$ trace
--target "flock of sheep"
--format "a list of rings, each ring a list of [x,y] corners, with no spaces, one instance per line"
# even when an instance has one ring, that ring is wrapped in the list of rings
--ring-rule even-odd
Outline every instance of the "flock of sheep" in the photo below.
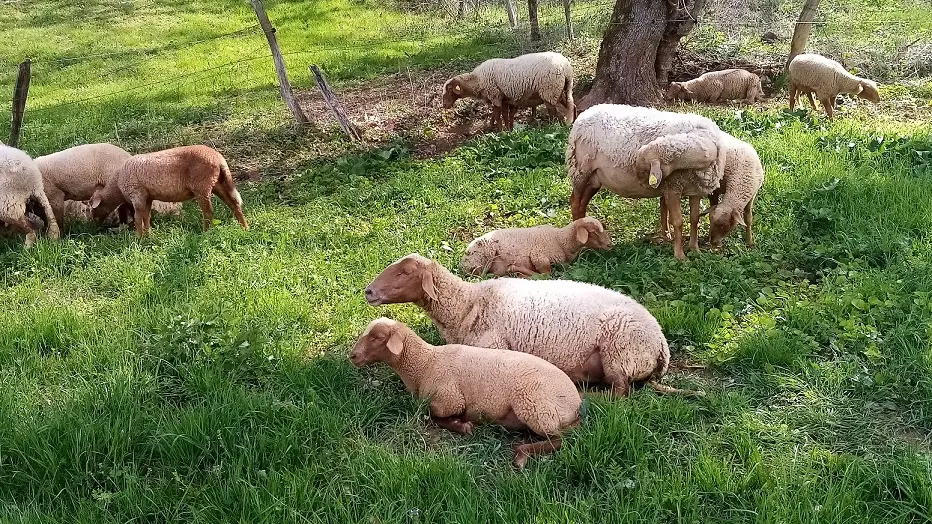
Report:
[[[492,279],[472,283],[459,278],[437,262],[413,253],[386,267],[364,290],[370,305],[413,303],[425,310],[448,345],[433,347],[402,323],[382,317],[371,322],[348,356],[356,367],[382,362],[394,369],[412,394],[429,400],[432,420],[448,430],[470,435],[476,422],[491,421],[512,429],[529,429],[545,440],[514,447],[514,463],[520,470],[530,456],[555,452],[560,446],[562,433],[579,423],[581,398],[574,383],[605,384],[617,395],[627,395],[633,386],[645,385],[659,392],[702,395],[661,384],[671,356],[661,326],[646,308],[623,294],[590,284],[564,280]],[[573,222],[564,227],[545,226],[497,230],[474,239],[459,264],[465,274],[527,277],[550,272],[553,265],[572,262],[583,248],[611,249],[611,238],[599,220],[585,216],[590,199],[603,187],[628,198],[660,198],[660,236],[668,240],[671,225],[675,257],[684,259],[681,199],[690,197],[690,249],[698,249],[698,219],[708,213],[711,244],[716,245],[738,225],[745,227],[745,243],[753,247],[753,204],[764,179],[764,169],[754,147],[720,130],[714,122],[702,116],[613,104],[596,105],[577,115],[573,98],[573,71],[568,59],[557,53],[534,53],[511,59],[493,59],[447,81],[443,88],[444,107],[463,97],[481,98],[492,106],[492,126],[511,128],[518,109],[543,105],[572,124],[565,162],[572,188],[571,207]],[[50,237],[58,237],[67,202],[85,202],[94,221],[134,219],[137,235],[148,233],[153,203],[169,206],[193,198],[200,204],[206,230],[212,222],[212,193],[229,206],[244,229],[248,228],[228,165],[219,152],[205,146],[188,146],[134,156],[111,144],[88,144],[33,160],[20,150],[0,145],[0,222],[25,233],[27,245],[33,244],[43,221]],[[800,93],[816,94],[828,115],[838,93],[853,93],[878,102],[877,84],[848,74],[840,64],[817,55],[798,55],[789,66],[790,107]],[[762,97],[761,79],[745,70],[710,72],[692,81],[671,84],[668,96],[710,102],[740,98],[752,104]],[[699,213],[700,198],[710,199],[709,211]]]

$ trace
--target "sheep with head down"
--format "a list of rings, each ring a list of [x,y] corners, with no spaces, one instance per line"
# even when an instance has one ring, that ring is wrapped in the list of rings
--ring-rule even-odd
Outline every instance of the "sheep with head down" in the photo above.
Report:
[[[874,81],[856,76],[848,72],[841,64],[836,61],[817,54],[803,53],[793,58],[788,67],[788,79],[789,103],[790,111],[794,110],[799,95],[805,93],[813,110],[816,109],[813,93],[817,96],[829,120],[833,117],[833,109],[836,98],[840,93],[853,94],[874,103],[879,103],[880,97],[877,85]]]
[[[384,317],[372,321],[352,348],[349,359],[357,367],[384,362],[399,375],[409,392],[419,398],[430,400],[431,419],[440,426],[453,432],[469,435],[477,422],[490,421],[513,430],[528,429],[548,440],[514,446],[514,464],[520,471],[530,456],[555,452],[561,445],[561,433],[579,423],[580,396],[571,380],[555,366],[533,355],[498,349],[480,348],[457,344],[431,346],[404,324]]]
[[[576,382],[604,383],[611,386],[616,395],[626,396],[631,386],[645,383],[657,391],[687,393],[659,384],[659,380],[667,371],[670,355],[666,339],[658,322],[648,310],[631,298],[614,291],[590,284],[563,280],[529,280],[514,278],[503,278],[470,283],[460,279],[436,262],[414,253],[400,259],[383,270],[365,289],[365,297],[371,305],[414,303],[426,311],[447,343],[520,351],[540,357],[555,365]]]

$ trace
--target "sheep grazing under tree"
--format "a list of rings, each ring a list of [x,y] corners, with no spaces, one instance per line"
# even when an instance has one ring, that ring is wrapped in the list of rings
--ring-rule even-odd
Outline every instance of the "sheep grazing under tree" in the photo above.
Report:
[[[575,382],[603,383],[611,386],[616,395],[627,396],[632,385],[645,384],[659,392],[695,394],[660,384],[659,380],[667,371],[670,355],[666,339],[658,322],[648,310],[631,298],[614,291],[586,283],[561,280],[530,280],[515,278],[492,279],[473,284],[460,279],[436,262],[416,254],[409,254],[387,267],[365,288],[365,296],[370,305],[412,302],[425,310],[447,343],[525,352],[543,358],[563,371]]]
[[[50,238],[58,238],[60,234],[54,212],[44,191],[41,172],[32,158],[22,150],[0,144],[0,220],[8,227],[26,234],[25,246],[31,246],[37,241],[37,224],[27,216],[27,209],[32,209],[44,216],[38,216],[47,224],[47,233]]]
[[[498,129],[513,129],[513,116],[519,107],[534,107],[541,104],[552,106],[565,116],[567,123],[572,123],[575,115],[575,106],[573,98],[573,69],[566,57],[553,51],[527,54],[508,59],[490,59],[480,64],[471,72],[454,76],[444,84],[442,100],[444,108],[452,108],[456,100],[463,98],[475,98],[483,100],[492,106],[492,127]]]
[[[432,420],[441,427],[460,434],[471,435],[476,422],[489,421],[513,430],[530,430],[547,440],[539,442],[515,445],[514,450],[514,465],[521,471],[530,456],[552,453],[561,447],[561,434],[579,423],[581,398],[572,381],[553,364],[529,354],[499,349],[480,348],[457,344],[431,346],[404,324],[384,317],[372,321],[353,346],[349,358],[353,365],[360,367],[382,362],[388,365],[400,376],[408,391],[419,398],[428,400]]]
[[[813,93],[817,96],[828,118],[832,118],[834,104],[837,96],[842,93],[855,95],[874,103],[879,103],[880,97],[877,85],[874,81],[858,77],[849,73],[840,63],[820,55],[807,53],[798,55],[791,61],[788,67],[788,74],[789,104],[790,110],[794,110],[800,94],[805,93],[813,110],[816,109]]]
[[[198,145],[179,147],[153,153],[136,155],[127,160],[117,174],[111,178],[105,187],[95,192],[90,202],[94,219],[100,222],[119,206],[128,203],[134,207],[136,232],[140,235],[147,234],[151,227],[150,219],[152,202],[156,199],[167,202],[181,202],[194,198],[202,210],[204,229],[209,229],[213,218],[211,195],[216,194],[232,211],[236,219],[245,230],[249,228],[242,211],[242,202],[225,159],[219,152],[207,146]]]
[[[665,95],[666,100],[684,99],[699,102],[707,102],[712,103],[731,100],[742,99],[749,104],[763,100],[763,91],[760,78],[755,74],[742,69],[728,69],[724,70],[706,73],[692,80],[684,82],[672,82]]]

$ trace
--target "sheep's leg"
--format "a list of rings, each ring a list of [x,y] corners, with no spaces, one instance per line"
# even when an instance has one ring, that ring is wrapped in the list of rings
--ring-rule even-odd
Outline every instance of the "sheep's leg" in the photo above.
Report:
[[[666,207],[669,221],[670,221],[673,231],[674,256],[681,261],[686,259],[683,249],[683,220],[681,206],[681,196],[679,193],[671,192],[666,195]]]
[[[817,107],[814,99],[813,94],[810,90],[806,92],[811,107],[813,111],[817,110]]]
[[[135,229],[138,236],[143,236],[148,234],[151,228],[151,208],[149,203],[145,202],[138,202],[134,204],[134,215]]]
[[[513,448],[514,454],[514,466],[520,471],[524,468],[529,457],[539,455],[552,454],[561,448],[562,440],[560,436],[554,436],[545,441],[526,444],[518,444]]]
[[[6,222],[8,226],[16,230],[18,230],[26,234],[25,246],[30,247],[34,245],[37,240],[37,232],[33,225],[26,217],[24,212],[23,216],[16,218],[5,217],[0,217],[4,221]]]
[[[474,423],[466,421],[456,416],[448,417],[439,417],[431,416],[432,421],[442,428],[452,432],[464,435],[472,435],[474,428]]]
[[[620,376],[611,381],[613,395],[617,397],[627,397],[630,392],[630,383],[629,379],[625,376]]]
[[[531,261],[533,268],[535,268],[537,272],[545,274],[551,274],[551,261],[547,257],[537,256],[531,255]]]
[[[660,198],[659,215],[659,222],[658,231],[652,236],[651,241],[655,243],[663,243],[670,240],[670,237],[668,221],[668,215],[666,209],[666,200],[662,194]]]
[[[755,241],[753,233],[753,206],[754,200],[752,199],[746,206],[744,210],[744,214],[743,218],[745,223],[745,240],[747,248],[753,248],[755,245]]]
[[[223,201],[226,206],[230,208],[233,213],[235,218],[244,230],[248,230],[248,224],[242,212],[241,200],[235,188],[229,188],[221,184],[219,184],[214,187],[213,192]]]
[[[574,189],[571,198],[571,211],[573,220],[577,220],[585,217],[588,205],[595,194],[600,190],[596,187],[585,186],[580,190]]]
[[[209,229],[212,224],[213,216],[213,208],[211,198],[211,194],[207,193],[206,195],[202,194],[195,197],[198,204],[201,209],[203,216],[203,228],[205,231]]]
[[[527,278],[539,273],[544,273],[544,271],[536,271],[530,268],[524,266],[511,264],[508,268],[507,273],[516,274],[522,277]],[[545,272],[549,274],[549,271]]]
[[[56,223],[63,227],[64,225],[64,214],[65,200],[66,200],[64,192],[52,186],[50,186],[44,189],[52,210]]]
[[[701,196],[689,196],[690,218],[690,225],[689,248],[692,251],[699,251],[698,236],[698,227],[700,216]]]
[[[794,111],[797,100],[798,94],[795,84],[794,85],[791,81],[788,86],[789,107],[790,111]]]
[[[834,100],[827,98],[820,98],[821,105],[822,105],[828,119],[833,119],[833,108]]]

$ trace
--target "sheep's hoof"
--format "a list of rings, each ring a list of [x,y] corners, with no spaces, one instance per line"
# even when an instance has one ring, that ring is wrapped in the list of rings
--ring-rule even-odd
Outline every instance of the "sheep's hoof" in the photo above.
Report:
[[[522,448],[523,446],[519,444],[514,446],[513,449],[514,455],[513,464],[517,471],[523,471],[526,465],[529,456],[524,452]]]
[[[462,434],[471,436],[473,434],[475,426],[473,422],[463,422],[460,427]]]

